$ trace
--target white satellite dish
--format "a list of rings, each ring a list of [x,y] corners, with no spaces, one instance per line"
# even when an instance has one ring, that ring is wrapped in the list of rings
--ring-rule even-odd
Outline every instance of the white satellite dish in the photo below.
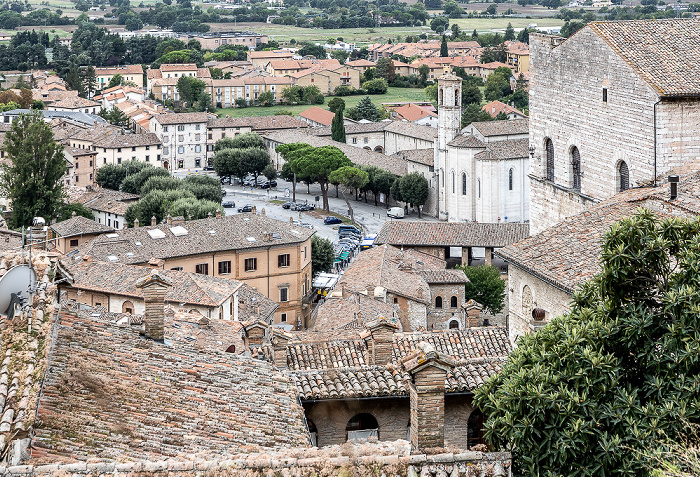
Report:
[[[18,265],[10,269],[0,280],[0,313],[11,314],[7,311],[13,303],[19,303],[19,298],[24,298],[25,302],[29,299],[29,290],[34,288],[36,284],[36,274],[30,266],[26,265]]]

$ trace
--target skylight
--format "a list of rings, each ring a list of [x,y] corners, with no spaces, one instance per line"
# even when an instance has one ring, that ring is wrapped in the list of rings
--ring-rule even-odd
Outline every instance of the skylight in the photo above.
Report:
[[[138,241],[135,241],[135,245],[138,246],[142,246],[142,242]]]
[[[281,239],[281,237],[279,233],[274,232],[272,235],[273,239]]]
[[[110,238],[117,238],[120,236],[116,233],[110,233],[105,235],[107,236],[105,237]]]
[[[111,255],[107,256],[107,258],[109,261],[114,262],[118,261],[118,257],[114,255]]]
[[[169,229],[174,236],[185,236],[189,233],[188,232],[184,227],[178,225]]]
[[[158,229],[153,229],[148,231],[149,236],[153,239],[162,239],[166,237],[166,235],[162,230]]]
[[[255,242],[257,241],[255,237],[246,237],[247,241],[251,242]]]
[[[216,230],[209,230],[209,234],[211,235],[215,235],[216,234]]]

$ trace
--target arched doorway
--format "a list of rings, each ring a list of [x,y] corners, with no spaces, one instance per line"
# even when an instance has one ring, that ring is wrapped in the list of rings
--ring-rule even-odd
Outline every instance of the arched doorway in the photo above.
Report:
[[[134,306],[132,302],[130,301],[125,301],[122,305],[122,313],[134,314]]]
[[[449,322],[448,328],[451,329],[459,329],[459,321],[455,319],[451,320]]]
[[[486,421],[486,418],[480,410],[474,409],[471,413],[468,419],[467,438],[468,449],[480,444],[485,444],[484,437],[484,425]]]
[[[379,438],[379,428],[378,423],[375,417],[368,413],[361,413],[352,417],[348,422],[346,427],[347,437],[347,441],[355,441],[372,437]]]

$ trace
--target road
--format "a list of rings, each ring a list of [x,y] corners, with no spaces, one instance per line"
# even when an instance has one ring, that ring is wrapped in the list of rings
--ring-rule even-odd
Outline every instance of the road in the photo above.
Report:
[[[312,184],[307,188],[306,184],[297,184],[296,197],[297,202],[311,203],[318,209],[312,213],[292,211],[282,208],[281,204],[270,203],[269,200],[292,201],[292,184],[277,178],[278,186],[272,190],[254,189],[237,185],[222,185],[227,194],[222,201],[234,201],[237,207],[225,209],[227,215],[237,214],[236,208],[249,204],[254,205],[258,213],[264,207],[267,216],[287,222],[292,218],[313,225],[319,236],[335,242],[337,238],[337,225],[330,226],[323,223],[324,213],[321,209],[322,201],[319,184]],[[387,220],[402,220],[387,218],[385,206],[374,206],[374,200],[369,200],[367,204],[363,200],[355,201],[354,194],[349,199],[354,212],[356,222],[362,226],[366,234],[378,233]],[[349,217],[347,205],[341,193],[337,199],[335,195],[335,189],[332,185],[329,194],[329,206],[331,211],[345,217]],[[431,217],[423,217],[419,220],[416,213],[411,213],[404,220],[436,221]],[[184,177],[187,173],[176,173],[175,177]],[[285,197],[285,189],[289,189],[289,197]]]

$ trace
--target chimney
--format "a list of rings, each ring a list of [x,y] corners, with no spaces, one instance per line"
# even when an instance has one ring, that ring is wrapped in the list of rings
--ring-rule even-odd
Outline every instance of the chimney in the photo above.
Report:
[[[212,214],[213,213],[209,212],[208,211],[207,218],[211,219],[212,218]]]
[[[169,213],[166,218],[166,222],[168,225],[172,225],[172,217]]]
[[[71,214],[72,219],[73,218],[77,216],[75,215],[77,215],[75,211],[74,210]]]
[[[294,220],[293,217],[290,217],[289,219],[289,223],[292,224],[293,224]]]
[[[83,262],[87,263],[91,263],[93,260],[93,256],[89,255],[83,255],[82,258]]]
[[[149,261],[148,263],[150,268],[159,269],[164,269],[164,260],[158,259],[154,257],[152,257]]]
[[[434,346],[426,342],[419,342],[415,352],[403,359],[403,366],[411,376],[409,383],[410,409],[410,437],[412,448],[418,450],[424,450],[428,448],[439,448],[444,447],[444,429],[445,425],[444,412],[445,381],[448,373],[454,366],[454,362],[448,357],[437,352]]]
[[[265,216],[266,215],[265,208],[262,208],[261,211],[261,216]]]
[[[164,339],[164,315],[165,295],[168,287],[172,286],[171,281],[163,275],[154,269],[150,274],[138,280],[134,286],[141,289],[144,296],[145,305],[144,322],[144,329],[143,334],[148,338],[162,342]]]
[[[393,335],[399,328],[393,321],[383,317],[367,323],[366,327],[370,334],[370,340],[371,346],[367,346],[371,349],[371,353],[375,365],[386,365],[390,363],[392,359],[393,343]]]
[[[138,218],[135,218],[134,221],[134,228],[138,228],[139,226],[139,222]]]
[[[252,208],[251,212],[253,213],[251,214],[255,214],[257,213],[257,209],[255,205],[253,205]]]
[[[268,324],[256,318],[255,320],[247,323],[244,327],[246,345],[251,352],[254,347],[262,346],[268,328]]]
[[[217,209],[216,212],[216,217],[217,219],[221,219],[222,218],[222,214],[220,209]]]
[[[273,328],[272,333],[272,338],[274,362],[275,366],[279,368],[288,368],[287,359],[287,347],[292,339],[292,335],[278,328]]]
[[[375,286],[371,284],[369,284],[366,286],[367,296],[368,298],[373,299],[374,299],[374,296]]]
[[[152,216],[151,221],[151,226],[153,226],[157,225],[157,220],[155,216]]]
[[[676,200],[676,199],[678,195],[678,190],[679,176],[677,175],[671,175],[667,178],[670,184],[670,200]]]

